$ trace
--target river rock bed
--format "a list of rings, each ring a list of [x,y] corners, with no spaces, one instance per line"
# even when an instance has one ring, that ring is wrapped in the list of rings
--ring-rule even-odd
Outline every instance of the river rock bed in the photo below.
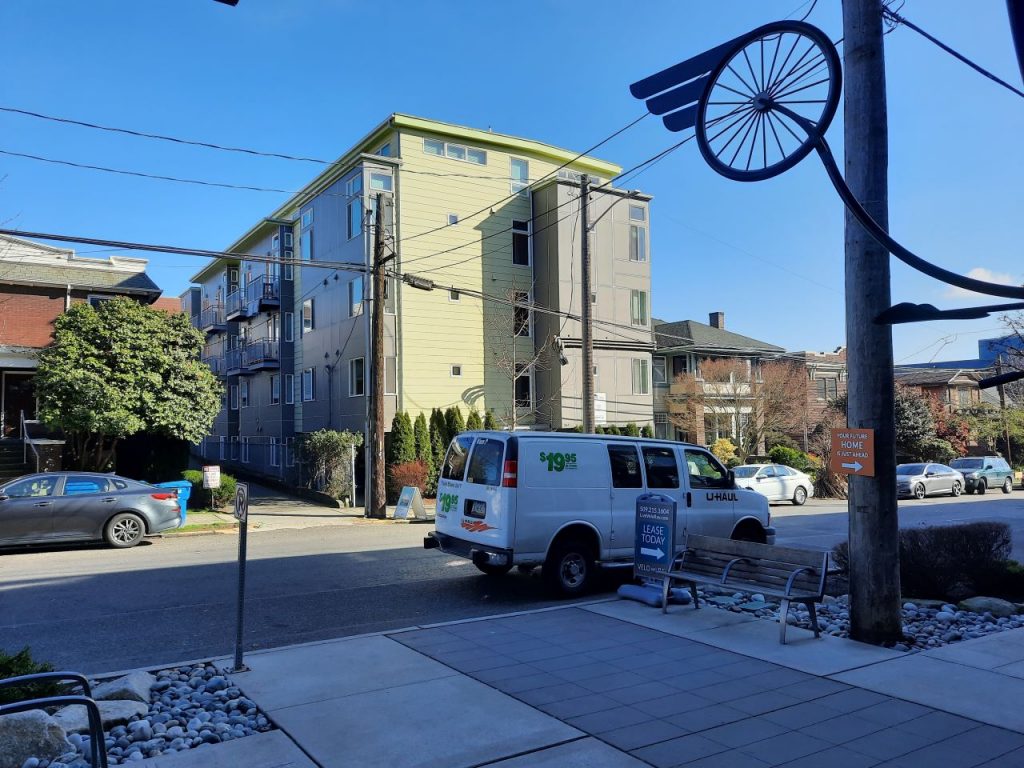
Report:
[[[269,720],[227,677],[210,663],[161,670],[155,673],[156,680],[150,690],[148,712],[125,723],[107,729],[105,741],[110,765],[130,764],[141,760],[240,738],[274,729]],[[29,768],[88,768],[89,738],[87,734],[71,733],[67,739],[76,749],[52,761],[33,759],[25,764]]]
[[[1002,630],[1024,628],[1024,614],[1021,606],[992,598],[972,598],[991,610],[979,611],[965,610],[962,606],[931,600],[906,601],[902,607],[904,641],[888,645],[899,651],[920,651],[943,646],[951,643],[982,637]],[[780,605],[759,594],[749,594],[712,587],[698,587],[703,602],[724,610],[748,614],[777,622]],[[849,637],[849,608],[847,594],[836,597],[826,596],[823,603],[815,606],[821,633],[844,638]],[[787,624],[811,630],[809,611],[803,604],[792,603]]]

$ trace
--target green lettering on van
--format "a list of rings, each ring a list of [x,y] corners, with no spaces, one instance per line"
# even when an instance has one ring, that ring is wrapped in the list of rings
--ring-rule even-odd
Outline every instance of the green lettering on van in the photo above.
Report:
[[[567,469],[577,469],[577,457],[575,453],[552,452],[544,452],[542,451],[539,456],[541,463],[546,462],[548,471],[561,472]]]
[[[442,513],[447,514],[457,507],[458,496],[453,494],[443,493],[438,496],[437,503]]]

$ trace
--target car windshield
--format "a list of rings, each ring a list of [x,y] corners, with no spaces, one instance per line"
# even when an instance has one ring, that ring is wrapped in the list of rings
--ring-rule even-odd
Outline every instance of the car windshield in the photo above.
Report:
[[[949,465],[956,469],[981,469],[983,466],[983,459],[979,458],[964,458],[960,459],[956,459]]]
[[[917,475],[924,474],[925,470],[925,464],[908,464],[906,465],[902,465],[897,468],[897,475]]]
[[[734,468],[734,475],[738,478],[746,478],[753,477],[758,471],[759,467],[755,466],[739,466]]]

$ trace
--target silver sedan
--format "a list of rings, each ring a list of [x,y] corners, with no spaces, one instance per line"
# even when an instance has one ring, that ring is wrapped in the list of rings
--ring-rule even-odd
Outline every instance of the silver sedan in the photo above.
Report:
[[[116,548],[134,547],[146,535],[178,527],[182,518],[176,490],[157,487],[111,474],[79,472],[53,472],[23,476],[0,486],[0,545],[11,545],[101,540]]]
[[[935,494],[948,494],[955,497],[961,495],[965,485],[964,476],[958,471],[946,465],[931,463],[915,463],[911,464],[902,464],[897,467],[897,492],[900,497],[913,497],[919,499]]]

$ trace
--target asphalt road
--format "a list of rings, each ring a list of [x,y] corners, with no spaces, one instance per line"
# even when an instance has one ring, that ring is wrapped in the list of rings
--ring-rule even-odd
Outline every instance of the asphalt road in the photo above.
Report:
[[[0,649],[15,650],[30,644],[36,657],[62,667],[93,673],[229,654],[233,651],[237,568],[237,538],[233,533],[151,539],[132,550],[116,551],[92,545],[0,553]],[[246,648],[270,647],[558,604],[546,595],[538,575],[511,574],[499,580],[485,577],[466,561],[422,549],[421,540],[431,525],[368,524],[257,532],[249,535]],[[1024,561],[1024,493],[901,502],[901,525],[936,524],[982,519],[1004,520],[1014,528],[1015,557]],[[815,501],[802,508],[782,504],[771,507],[780,543],[826,548],[845,538],[847,523],[845,503]],[[606,578],[603,591],[608,594],[629,572]]]

